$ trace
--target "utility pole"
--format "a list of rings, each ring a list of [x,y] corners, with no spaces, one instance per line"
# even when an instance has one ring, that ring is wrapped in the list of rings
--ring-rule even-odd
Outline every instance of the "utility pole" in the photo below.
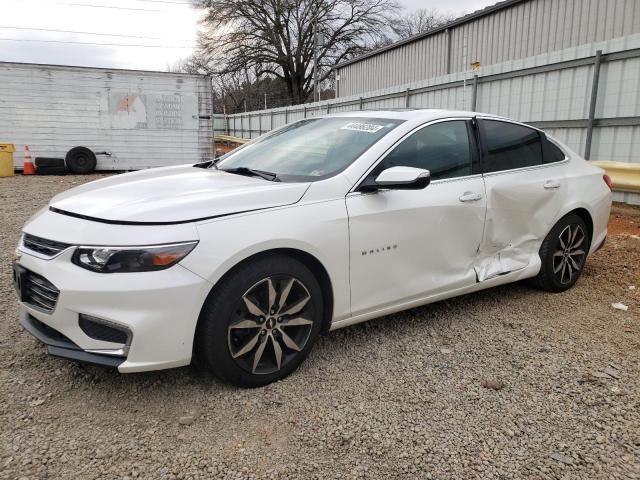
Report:
[[[466,79],[467,75],[467,35],[465,35],[463,41],[463,91],[462,96],[463,110],[466,110],[466,91],[467,83]]]
[[[226,105],[226,98],[224,94],[223,94],[222,98],[223,114],[223,121],[224,131],[226,135],[229,135],[229,121],[227,116]]]
[[[264,108],[266,111],[267,107],[267,95],[265,92],[264,97]]]
[[[314,43],[314,68],[313,72],[314,82],[314,102],[319,101],[318,80],[318,27],[317,22],[318,18],[318,4],[316,4],[316,9],[314,17],[313,31]]]

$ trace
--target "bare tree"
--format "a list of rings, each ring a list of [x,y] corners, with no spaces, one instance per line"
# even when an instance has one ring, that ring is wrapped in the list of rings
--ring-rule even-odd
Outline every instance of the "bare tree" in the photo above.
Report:
[[[217,112],[236,113],[249,110],[260,110],[266,107],[272,108],[286,106],[291,103],[287,93],[286,86],[282,80],[273,76],[264,75],[259,78],[247,71],[230,73],[225,75],[213,75],[214,91],[218,93],[214,106]]]
[[[239,74],[245,75],[249,84],[268,75],[281,80],[292,103],[302,103],[308,99],[313,89],[314,33],[314,21],[320,36],[323,40],[317,50],[319,82],[323,82],[329,79],[333,65],[360,53],[376,42],[388,30],[392,13],[399,8],[395,0],[193,0],[198,6],[206,11],[203,21],[204,29],[199,38],[199,51],[189,63],[195,70],[218,75],[224,78]]]
[[[455,19],[455,15],[442,13],[435,9],[417,9],[417,10],[398,16],[391,26],[394,33],[399,39],[407,38],[415,35],[429,31],[442,26],[450,22]]]

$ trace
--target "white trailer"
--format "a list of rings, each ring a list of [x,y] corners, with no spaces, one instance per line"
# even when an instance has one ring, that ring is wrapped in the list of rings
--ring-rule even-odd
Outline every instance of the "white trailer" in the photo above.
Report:
[[[175,73],[0,62],[0,143],[13,143],[16,147],[14,158],[15,168],[22,169],[25,144],[29,146],[32,157],[64,157],[68,167],[78,165],[86,167],[95,164],[97,170],[132,170],[160,166],[211,160],[213,151],[212,94],[210,79],[206,76]]]

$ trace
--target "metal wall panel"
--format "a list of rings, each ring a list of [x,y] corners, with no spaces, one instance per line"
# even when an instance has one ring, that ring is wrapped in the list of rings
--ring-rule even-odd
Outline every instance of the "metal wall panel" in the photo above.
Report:
[[[501,80],[489,83],[479,84],[478,93],[477,111],[492,113],[533,122],[539,121],[584,119],[588,117],[591,86],[593,75],[593,66],[584,66],[576,68],[546,72],[532,75]],[[603,66],[603,70],[608,67]]]
[[[16,144],[18,150],[14,156],[14,165],[21,168],[23,161],[23,145],[29,145],[33,156],[65,157],[67,151],[76,146],[85,146],[97,153],[98,169],[135,169],[208,160],[212,153],[212,107],[210,82],[203,76],[122,70],[11,63],[0,63],[0,130],[3,141]],[[99,152],[111,152],[105,156]]]
[[[471,62],[479,62],[485,66],[523,58],[594,42],[600,42],[640,32],[640,0],[526,0],[450,28],[451,38],[451,72],[446,71],[448,56],[447,40],[448,32],[442,31],[434,34],[340,67],[339,95],[343,97],[418,81],[441,75],[469,70]]]
[[[640,90],[638,86],[640,83],[640,58],[634,58],[603,64],[601,72],[601,88],[598,93],[598,100],[596,110],[596,117],[628,117],[640,115]]]
[[[613,192],[613,200],[617,202],[627,203],[633,205],[640,205],[640,194],[632,192]]]

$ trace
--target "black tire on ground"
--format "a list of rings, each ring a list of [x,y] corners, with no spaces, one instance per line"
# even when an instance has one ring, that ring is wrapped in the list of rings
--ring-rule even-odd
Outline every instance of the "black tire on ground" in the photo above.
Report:
[[[47,167],[65,167],[65,163],[63,158],[41,157],[35,157],[34,161],[36,168]]]
[[[590,233],[583,219],[575,214],[568,214],[556,223],[543,242],[539,252],[541,260],[541,269],[537,276],[532,279],[530,283],[537,288],[551,292],[562,292],[567,290],[575,284],[583,271],[590,246]]]
[[[41,176],[44,175],[66,175],[68,171],[64,165],[62,166],[40,166],[36,168],[36,174]]]
[[[317,339],[322,328],[323,310],[322,292],[318,282],[311,271],[302,262],[281,254],[260,257],[238,266],[224,277],[214,288],[207,299],[200,314],[194,341],[194,363],[201,368],[208,370],[222,380],[236,386],[252,388],[266,385],[284,378],[294,371],[308,355]],[[265,317],[257,311],[266,312]]]
[[[72,172],[78,174],[84,174],[93,172],[96,167],[96,156],[91,150],[85,147],[74,147],[66,153],[65,161],[67,168]]]

